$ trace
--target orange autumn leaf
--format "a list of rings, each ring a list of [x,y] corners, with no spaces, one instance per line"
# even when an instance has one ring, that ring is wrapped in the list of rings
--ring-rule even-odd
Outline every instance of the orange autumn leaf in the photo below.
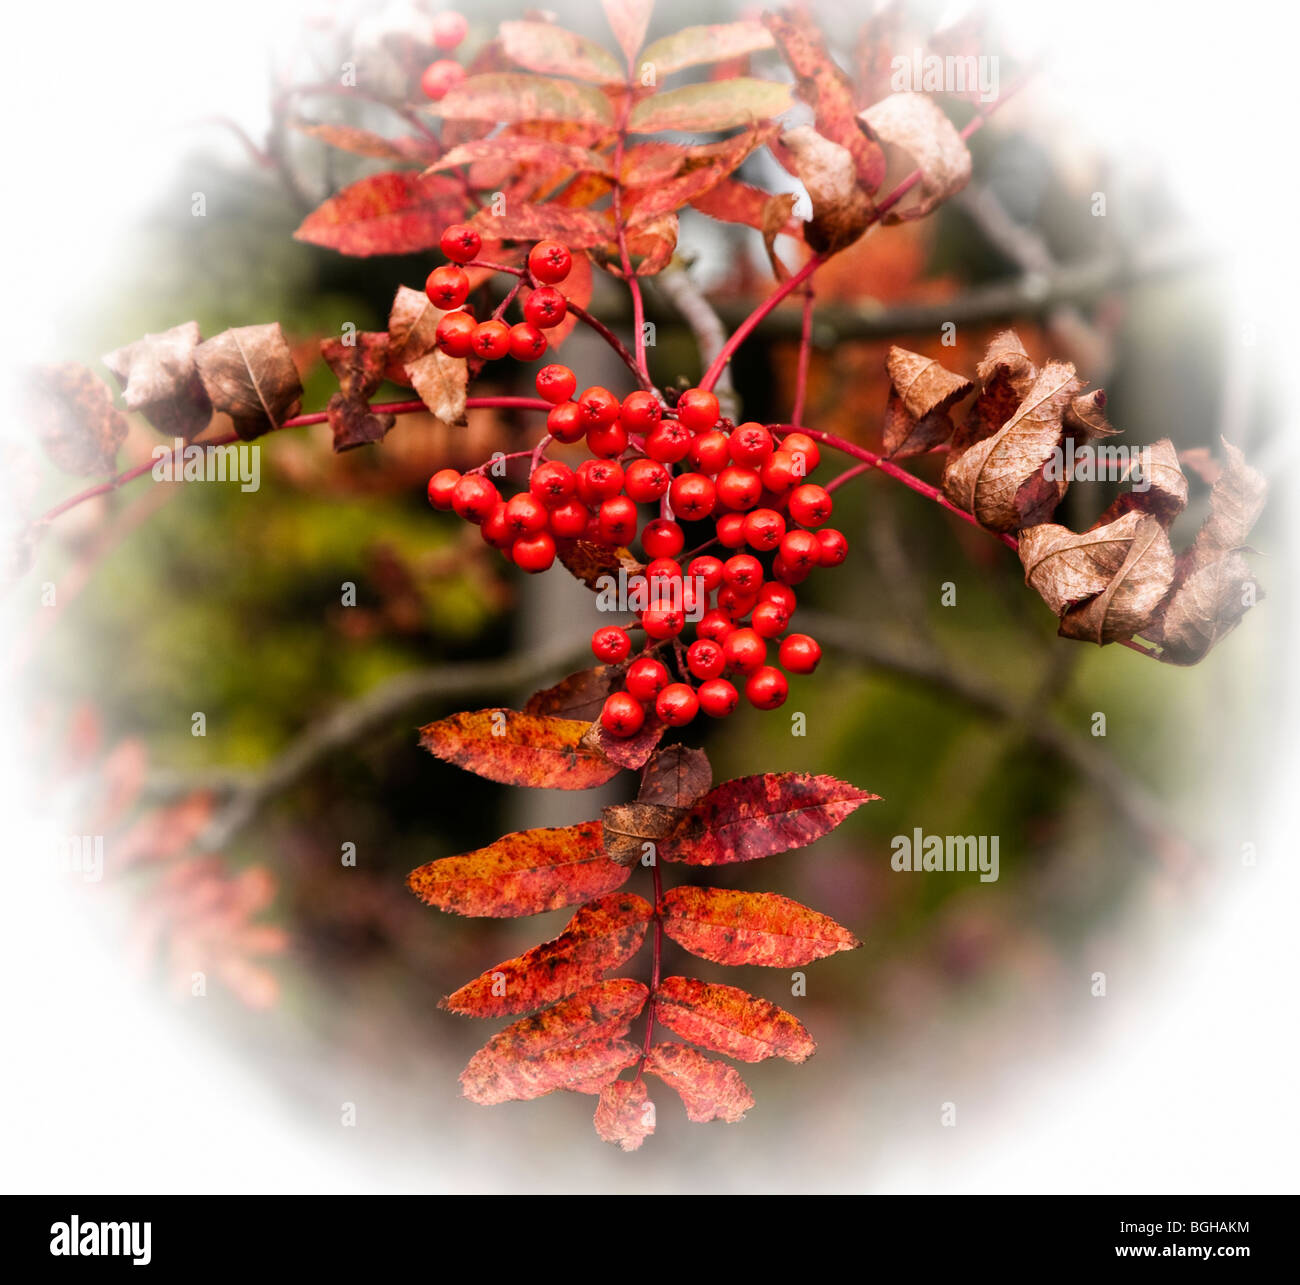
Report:
[[[775,1056],[796,1063],[804,1062],[817,1047],[802,1023],[772,1002],[753,996],[736,987],[680,977],[662,979],[654,999],[654,1019],[688,1042],[751,1063]]]
[[[601,1091],[594,1117],[594,1127],[602,1140],[618,1144],[623,1151],[638,1150],[645,1138],[655,1131],[655,1106],[648,1098],[644,1081],[639,1080],[616,1080],[606,1085]]]
[[[631,979],[613,979],[588,987],[538,1014],[519,1020],[491,1038],[471,1059],[460,1077],[466,1098],[483,1105],[534,1098],[561,1088],[571,1088],[575,1079],[582,1084],[627,1054],[621,1038],[644,1006],[648,992],[644,985]]]
[[[523,916],[578,903],[620,887],[631,873],[610,860],[605,852],[600,822],[591,821],[572,826],[510,833],[487,847],[462,855],[443,858],[417,868],[408,875],[408,886],[423,902],[457,914],[498,918]]]
[[[698,865],[715,865],[755,859],[809,844],[833,829],[861,805],[879,797],[830,776],[795,773],[769,773],[735,779],[715,787],[693,806],[676,834],[660,847],[664,859]]]
[[[641,896],[620,893],[598,898],[581,907],[560,935],[518,956],[493,967],[446,998],[441,1006],[465,1015],[487,1017],[523,1012],[544,1006],[588,986],[635,954],[643,940],[653,909]]]
[[[437,757],[501,784],[574,790],[591,788],[609,781],[620,769],[592,746],[580,744],[590,725],[581,721],[523,714],[501,708],[460,713],[422,727],[420,745]]]
[[[737,1071],[726,1064],[707,1058],[696,1050],[683,1045],[666,1043],[652,1047],[645,1063],[645,1071],[660,1078],[681,1097],[690,1122],[703,1122],[720,1119],[728,1123],[737,1123],[754,1104],[753,1096]]]
[[[663,930],[683,948],[702,958],[728,965],[751,964],[780,967],[797,967],[840,951],[858,947],[861,941],[829,917],[776,893],[752,893],[716,888],[681,886],[670,889],[663,899]]]

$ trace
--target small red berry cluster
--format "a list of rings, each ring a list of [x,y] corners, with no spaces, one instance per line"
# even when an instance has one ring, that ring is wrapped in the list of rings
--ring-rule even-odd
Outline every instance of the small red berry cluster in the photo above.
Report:
[[[446,313],[437,326],[436,336],[439,349],[454,357],[476,356],[489,361],[511,356],[522,361],[535,361],[547,351],[548,343],[543,331],[561,324],[568,311],[568,300],[555,286],[567,277],[573,264],[570,249],[558,241],[546,240],[535,244],[527,258],[532,280],[543,283],[529,293],[522,306],[524,320],[510,326],[498,316],[479,322],[465,306],[471,285],[467,274],[461,266],[475,259],[481,248],[481,237],[471,226],[460,224],[448,227],[441,237],[440,248],[453,263],[435,268],[426,279],[425,292],[431,302]]]
[[[546,421],[551,440],[571,444],[584,440],[591,457],[574,468],[534,451],[528,489],[505,500],[481,468],[465,474],[443,468],[428,481],[432,505],[480,526],[483,538],[525,571],[540,572],[552,566],[559,541],[583,540],[613,549],[639,542],[646,559],[644,606],[635,614],[648,644],[626,669],[623,689],[606,698],[600,721],[613,736],[632,737],[643,727],[649,709],[664,724],[683,727],[700,712],[721,719],[738,706],[737,680],[755,707],[775,710],[789,694],[786,674],[809,674],[821,659],[820,645],[807,634],[786,632],[797,603],[794,589],[814,568],[838,566],[848,554],[845,535],[824,525],[833,510],[829,491],[806,479],[821,461],[815,439],[795,430],[777,439],[762,423],[725,421],[714,393],[691,387],[672,400],[642,389],[620,398],[599,385],[577,394],[577,378],[569,367],[551,363],[536,374],[536,392],[552,406]],[[530,252],[529,266],[538,281],[562,281],[572,260],[566,247],[543,241]],[[607,625],[593,633],[592,652],[605,664],[622,664],[633,652],[628,627]],[[485,322],[443,329],[462,313],[450,312],[438,326],[438,346],[455,356],[480,349],[475,337]],[[472,228],[449,228],[441,244],[450,258],[469,263],[479,248]],[[430,276],[430,296],[439,307],[458,307],[466,297],[458,288],[441,293],[447,268]],[[682,562],[687,540],[682,524],[707,523],[701,544]],[[655,654],[670,643],[679,678]],[[658,504],[658,515],[642,524],[641,505]],[[680,636],[692,621],[696,637],[687,647]],[[769,643],[778,641],[777,665],[767,663]],[[704,551],[715,543],[731,553],[724,559]]]
[[[466,71],[460,63],[450,58],[441,58],[428,65],[421,77],[421,87],[426,96],[435,101],[439,101],[466,78]],[[467,34],[468,24],[463,15],[455,11],[444,11],[434,17],[431,30],[432,42],[436,48],[450,52],[459,46]]]

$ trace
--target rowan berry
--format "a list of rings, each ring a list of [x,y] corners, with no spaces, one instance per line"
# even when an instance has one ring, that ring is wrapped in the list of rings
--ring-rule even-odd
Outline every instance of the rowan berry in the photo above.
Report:
[[[711,475],[719,473],[730,461],[730,451],[729,440],[726,434],[717,430],[710,430],[695,436],[690,445],[689,456],[691,462],[699,472]]]
[[[685,473],[673,479],[669,493],[669,498],[673,511],[682,518],[689,521],[703,520],[713,512],[717,496],[715,483],[702,473]]]
[[[744,520],[743,531],[746,542],[752,548],[762,551],[770,551],[778,546],[786,532],[785,519],[776,511],[766,508],[759,508],[748,513]]]
[[[525,321],[511,325],[509,332],[509,345],[510,355],[520,361],[535,361],[548,350],[548,342],[544,334],[536,327]]]
[[[582,416],[588,427],[612,424],[618,419],[620,404],[613,394],[601,385],[586,388],[577,399]]]
[[[645,451],[649,457],[662,463],[671,464],[681,461],[689,452],[691,444],[691,435],[689,429],[679,422],[663,420],[645,438]]]
[[[821,648],[814,638],[806,634],[795,633],[787,636],[779,646],[778,658],[782,667],[794,674],[810,674],[815,670],[821,658]]]
[[[627,449],[628,441],[627,431],[619,421],[606,424],[593,424],[588,427],[586,437],[588,447],[594,456],[615,459]]]
[[[762,666],[753,672],[748,678],[745,685],[745,697],[757,708],[765,710],[775,709],[784,703],[788,694],[788,682],[784,674],[778,669],[772,666]]]
[[[435,508],[441,510],[450,510],[452,506],[452,493],[462,477],[458,470],[447,468],[438,471],[430,477],[427,488],[428,502]]]
[[[641,613],[641,623],[647,635],[656,640],[673,638],[680,634],[685,624],[683,612],[672,607],[650,607]]]
[[[805,477],[817,468],[820,462],[820,448],[814,439],[802,432],[793,432],[785,436],[781,443],[781,450],[789,452],[795,459],[802,469],[801,477]]]
[[[553,286],[564,280],[569,275],[572,265],[572,255],[567,246],[557,240],[544,240],[534,245],[528,254],[528,267],[534,277],[545,284]]]
[[[578,497],[588,504],[598,504],[603,501],[620,495],[623,484],[623,468],[616,460],[585,460],[575,473],[575,483]],[[635,514],[634,503],[632,509]]]
[[[467,300],[469,289],[469,281],[467,275],[461,267],[450,265],[435,267],[428,275],[425,286],[425,293],[434,306],[447,311],[459,308]]]
[[[712,556],[705,555],[694,558],[688,565],[686,574],[689,578],[702,581],[704,591],[710,592],[717,588],[723,581],[724,566],[721,560]]]
[[[503,321],[489,319],[477,324],[472,335],[471,344],[474,354],[488,360],[498,360],[508,355],[510,350],[510,329]]]
[[[704,638],[695,640],[687,649],[687,666],[693,676],[702,680],[719,677],[727,664],[721,644],[712,639]]]
[[[544,530],[516,540],[511,548],[511,556],[516,565],[525,571],[534,574],[547,570],[554,562],[556,554],[556,547],[554,539],[550,533]]]
[[[718,502],[724,508],[741,511],[753,508],[761,495],[762,485],[758,472],[752,468],[740,466],[728,466],[721,471],[716,480]]]
[[[678,400],[676,408],[678,418],[691,432],[702,432],[712,429],[717,424],[720,413],[719,401],[713,393],[693,387],[683,392]]]
[[[724,548],[734,549],[742,547],[745,543],[744,532],[744,515],[740,513],[726,513],[716,519],[715,530],[715,537]]]
[[[440,249],[447,258],[458,264],[462,264],[472,261],[478,254],[481,248],[481,237],[475,229],[466,224],[453,224],[444,230],[440,239]]]
[[[820,552],[819,565],[826,567],[838,566],[846,559],[848,552],[848,541],[841,531],[829,528],[823,528],[815,533]]]
[[[660,422],[662,410],[659,400],[653,393],[643,390],[637,390],[627,395],[623,400],[620,410],[620,419],[629,431],[643,434],[650,431]]]
[[[607,697],[602,708],[601,719],[602,726],[611,734],[623,738],[632,737],[644,724],[644,711],[640,703],[625,692],[616,692]]]
[[[668,489],[670,484],[670,476],[666,468],[659,462],[651,459],[642,458],[631,461],[626,467],[624,484],[627,495],[639,503],[648,503],[660,499]]]
[[[659,693],[655,703],[655,712],[660,720],[670,726],[683,726],[692,721],[699,709],[699,701],[695,691],[685,683],[678,682],[669,684]]]
[[[465,70],[458,62],[448,59],[441,59],[432,63],[426,68],[421,77],[421,88],[427,97],[434,101],[440,101],[454,88],[465,80],[466,74]]]
[[[715,678],[702,683],[697,694],[700,706],[709,717],[722,718],[731,714],[736,707],[739,698],[735,687],[724,678]]]
[[[576,483],[573,471],[567,464],[557,461],[543,461],[532,473],[529,480],[529,491],[540,501],[550,508],[569,500],[574,494]]]
[[[729,453],[732,461],[737,465],[757,467],[772,453],[774,448],[772,436],[765,427],[755,422],[746,422],[736,427],[729,436]]]
[[[680,527],[676,522],[665,519],[656,519],[647,523],[641,534],[641,544],[646,554],[652,558],[673,558],[684,548],[684,535]]]
[[[610,545],[625,545],[635,538],[639,516],[634,502],[624,495],[615,495],[601,502],[598,512],[598,521],[600,537],[603,542]]]
[[[830,517],[833,507],[833,502],[829,493],[821,485],[805,483],[791,491],[789,502],[789,512],[791,517],[805,527],[818,527]]]
[[[545,366],[538,371],[535,380],[535,387],[540,397],[553,404],[559,404],[571,399],[576,388],[576,374],[566,365],[552,363]]]
[[[625,629],[618,626],[603,626],[594,631],[591,642],[592,651],[596,658],[604,663],[618,663],[627,657],[631,648],[631,640]]]
[[[435,15],[432,24],[432,35],[434,46],[448,51],[455,48],[463,41],[468,29],[467,19],[457,11],[449,10]]]
[[[549,514],[549,525],[552,532],[557,538],[572,539],[581,537],[586,531],[592,516],[589,509],[577,499],[570,499],[552,508]]]
[[[751,554],[736,554],[726,560],[723,565],[723,578],[726,584],[741,591],[756,594],[763,580],[763,567],[761,562]]]
[[[793,569],[807,569],[818,565],[820,558],[820,546],[817,536],[810,531],[795,529],[786,533],[779,543],[779,556],[783,564]]]
[[[467,357],[472,351],[472,341],[477,324],[475,318],[467,311],[451,311],[439,320],[435,334],[436,342],[439,349],[448,355],[454,357]]]
[[[632,662],[627,671],[625,681],[626,689],[637,701],[651,701],[670,683],[670,674],[666,667],[659,661],[650,657],[642,657]]]
[[[727,636],[722,642],[724,655],[730,668],[737,673],[750,674],[763,665],[766,658],[767,648],[765,640],[752,628],[742,627]]]
[[[486,519],[500,501],[500,495],[493,483],[479,474],[467,474],[459,480],[452,492],[452,507],[458,516],[469,522],[480,523]]]
[[[577,403],[572,401],[564,401],[554,406],[547,416],[547,428],[552,437],[559,442],[572,444],[583,438],[586,432],[586,426],[582,419],[580,409]]]
[[[562,293],[552,286],[542,286],[530,293],[523,305],[524,319],[541,329],[547,329],[559,325],[564,319],[567,313],[568,301]]]
[[[713,609],[706,612],[696,626],[696,633],[699,638],[720,642],[732,633],[736,627],[731,619],[720,609]]]

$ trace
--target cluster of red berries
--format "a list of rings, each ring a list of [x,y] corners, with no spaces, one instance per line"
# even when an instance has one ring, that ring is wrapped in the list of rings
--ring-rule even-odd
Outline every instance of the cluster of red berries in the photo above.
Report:
[[[460,63],[451,58],[443,58],[435,61],[427,67],[421,77],[421,87],[426,96],[435,101],[439,101],[452,89],[465,79],[466,72]],[[459,46],[467,33],[468,25],[463,15],[455,11],[445,11],[437,15],[433,20],[431,32],[433,45],[441,50],[450,51]]]
[[[447,228],[440,241],[442,251],[453,263],[435,268],[426,279],[425,292],[432,303],[447,314],[439,322],[435,336],[440,349],[453,357],[476,356],[490,361],[510,356],[522,361],[535,361],[547,351],[548,343],[544,331],[560,324],[567,314],[568,300],[555,286],[568,276],[573,263],[570,249],[559,241],[545,240],[534,245],[528,257],[528,269],[533,280],[543,283],[529,293],[522,306],[524,320],[511,326],[496,316],[480,322],[465,305],[471,285],[462,265],[475,259],[481,247],[481,237],[470,225],[460,224]]]
[[[821,461],[818,443],[797,430],[776,438],[764,424],[723,420],[717,396],[701,388],[687,389],[670,406],[657,393],[638,389],[621,399],[602,386],[577,393],[577,378],[569,367],[551,363],[536,373],[536,392],[552,406],[546,421],[551,440],[569,445],[583,440],[592,456],[575,467],[536,455],[527,490],[505,499],[481,469],[464,474],[443,468],[427,484],[430,504],[479,525],[483,538],[525,571],[540,572],[553,565],[559,542],[581,540],[613,548],[639,543],[647,562],[638,624],[648,640],[644,652],[627,666],[623,689],[606,698],[600,721],[613,736],[630,737],[641,729],[649,711],[669,726],[683,726],[701,712],[723,718],[736,708],[741,693],[759,709],[776,709],[788,696],[787,674],[811,674],[821,658],[820,646],[807,634],[786,632],[797,603],[794,588],[816,568],[842,564],[849,549],[843,533],[825,526],[834,506],[828,490],[806,479]],[[628,627],[607,624],[592,635],[593,654],[605,664],[622,664],[633,652]],[[544,241],[529,256],[537,280],[563,279],[571,261],[566,247]],[[474,258],[479,240],[470,228],[455,227],[443,239],[444,252],[462,263]],[[438,341],[443,350],[462,355],[460,332],[442,329],[457,313],[451,311],[439,324]],[[682,564],[687,539],[683,524],[707,523],[701,544]],[[670,644],[679,679],[654,653]],[[642,524],[641,505],[657,504],[659,514]],[[692,621],[696,637],[686,646],[680,636]],[[770,643],[776,643],[778,665],[767,663]],[[705,552],[716,542],[726,558]]]

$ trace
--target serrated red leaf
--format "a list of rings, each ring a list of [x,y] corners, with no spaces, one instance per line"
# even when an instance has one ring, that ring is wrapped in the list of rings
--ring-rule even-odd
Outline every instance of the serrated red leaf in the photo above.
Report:
[[[610,734],[598,719],[593,721],[583,739],[583,744],[602,754],[611,762],[629,770],[638,770],[645,765],[666,731],[666,726],[651,712],[647,717],[641,729],[631,737],[620,737]]]
[[[428,162],[438,156],[437,141],[422,135],[416,135],[391,138],[348,125],[298,122],[294,126],[299,132],[318,139],[328,145],[353,154],[376,159],[411,162]]]
[[[747,77],[735,77],[725,81],[697,83],[661,92],[638,102],[629,113],[628,128],[631,133],[648,134],[664,131],[718,131],[752,125],[776,116],[789,109],[794,100],[789,85]]]
[[[295,238],[355,257],[417,253],[437,246],[444,227],[464,216],[464,196],[455,181],[440,174],[423,175],[410,171],[392,171],[365,177],[331,197],[305,218],[294,234]]]
[[[592,984],[605,973],[625,963],[640,947],[654,909],[643,898],[629,893],[614,893],[594,899],[579,909],[559,936],[488,970],[446,998],[442,1005],[454,1012],[479,1018],[524,1012],[547,1005]]]
[[[519,65],[535,72],[568,76],[597,84],[622,84],[627,76],[616,59],[605,49],[584,37],[548,22],[530,21],[503,21],[499,28],[503,48],[507,57]]]
[[[785,17],[766,12],[762,19],[773,35],[777,46],[795,76],[800,98],[813,108],[817,132],[851,152],[859,182],[867,192],[874,192],[884,179],[886,168],[885,152],[858,120],[851,80],[831,58],[819,33],[808,20],[790,21]]]
[[[573,250],[590,248],[602,245],[613,237],[612,225],[605,215],[554,204],[539,205],[515,202],[503,214],[494,214],[489,210],[475,215],[471,222],[482,236],[503,240],[535,241],[546,238],[560,239]]]
[[[606,698],[615,691],[623,690],[624,680],[628,664],[624,662],[616,665],[599,665],[570,674],[553,686],[534,693],[525,705],[524,713],[542,716],[548,715],[590,721],[598,717]]]
[[[647,1136],[655,1131],[655,1106],[648,1098],[644,1081],[638,1080],[615,1080],[602,1088],[594,1117],[594,1124],[597,1134],[602,1140],[616,1144],[626,1152],[637,1150]]]
[[[575,904],[622,886],[630,872],[611,861],[604,850],[601,824],[595,820],[568,827],[535,829],[509,834],[488,846],[465,854],[439,859],[413,870],[407,880],[410,890],[424,902],[455,914],[500,918],[528,915]]]
[[[552,1049],[519,1066],[508,1088],[493,1087],[486,1092],[506,1092],[506,1097],[475,1095],[480,1091],[472,1080],[464,1085],[464,1096],[481,1105],[493,1105],[505,1100],[531,1100],[559,1090],[598,1095],[605,1086],[639,1059],[639,1049],[624,1040],[593,1040],[576,1046]]]
[[[704,1122],[720,1119],[728,1123],[737,1123],[754,1104],[753,1096],[737,1071],[728,1065],[707,1058],[696,1050],[685,1045],[665,1043],[652,1047],[644,1067],[646,1072],[658,1076],[681,1097],[690,1122]]]
[[[654,996],[654,1019],[688,1042],[748,1062],[757,1062],[776,1055],[796,1064],[805,1061],[817,1047],[805,1027],[792,1015],[770,1001],[750,995],[740,988],[681,977],[670,977],[662,980]]]
[[[758,21],[743,20],[724,24],[711,24],[688,27],[656,41],[644,51],[639,62],[652,64],[659,79],[690,66],[734,60],[773,46],[773,39],[769,31]]]
[[[740,778],[720,784],[693,805],[677,834],[662,846],[663,858],[695,865],[716,865],[752,860],[804,846],[827,834],[864,803],[879,797],[830,776],[798,773],[769,773]]]
[[[446,121],[517,122],[558,120],[609,126],[613,124],[613,110],[609,100],[601,91],[591,86],[540,75],[492,72],[469,77],[450,92],[432,110]]]
[[[589,745],[581,744],[589,725],[583,721],[534,716],[502,708],[460,713],[422,727],[420,745],[439,758],[498,783],[531,787],[575,790],[591,788],[611,780],[621,768]]]
[[[499,161],[513,169],[530,165],[574,172],[589,172],[608,176],[613,173],[609,159],[586,147],[544,138],[532,138],[515,134],[501,134],[491,138],[473,141],[452,149],[436,161],[426,172],[437,172],[463,165]]]
[[[620,47],[630,63],[643,44],[653,5],[653,0],[601,0],[602,6],[611,29]]]
[[[490,1105],[510,1100],[527,1100],[560,1089],[588,1083],[593,1073],[603,1075],[609,1063],[599,1056],[594,1064],[571,1056],[579,1048],[595,1042],[611,1042],[626,1034],[633,1020],[642,1011],[648,992],[644,984],[630,979],[612,979],[585,988],[540,1013],[515,1022],[491,1038],[471,1059],[459,1078],[466,1097],[479,1104]]]
[[[797,967],[837,952],[858,947],[862,943],[833,919],[779,894],[742,892],[717,888],[680,886],[669,889],[663,900],[663,930],[670,937],[689,952],[713,962],[730,965],[750,964],[775,967]]]
[[[643,224],[661,215],[676,211],[707,193],[740,166],[750,154],[774,135],[777,127],[771,124],[765,124],[715,144],[704,145],[684,151],[672,172],[655,174],[627,187],[624,206],[631,224]],[[638,158],[643,169],[660,156],[651,154]]]

